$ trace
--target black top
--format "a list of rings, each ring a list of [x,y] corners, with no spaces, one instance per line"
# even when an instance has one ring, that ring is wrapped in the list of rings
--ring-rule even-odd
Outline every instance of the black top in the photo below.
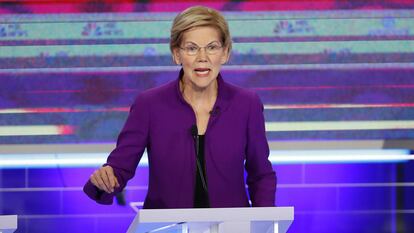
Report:
[[[210,207],[209,203],[208,192],[203,186],[203,182],[199,171],[197,163],[196,165],[196,180],[194,194],[194,208],[208,208]],[[207,183],[206,178],[205,168],[204,153],[204,142],[205,138],[204,135],[199,135],[198,138],[199,138],[198,159],[206,183]]]

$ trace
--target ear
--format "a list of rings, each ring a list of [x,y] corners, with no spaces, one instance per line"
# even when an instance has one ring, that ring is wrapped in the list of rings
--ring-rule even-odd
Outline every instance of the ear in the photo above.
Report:
[[[223,64],[227,63],[230,57],[230,52],[228,48],[225,48],[221,58],[221,62],[222,66]]]
[[[181,65],[182,64],[180,55],[179,50],[180,49],[177,48],[173,49],[173,54],[172,52],[173,60],[177,65]]]

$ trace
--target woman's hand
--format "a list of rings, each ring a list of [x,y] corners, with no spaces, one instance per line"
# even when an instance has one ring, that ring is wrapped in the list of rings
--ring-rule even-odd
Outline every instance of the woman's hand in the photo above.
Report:
[[[90,181],[98,188],[108,193],[110,193],[114,192],[114,188],[120,186],[114,174],[113,169],[111,166],[104,166],[94,171],[94,172],[90,177]]]

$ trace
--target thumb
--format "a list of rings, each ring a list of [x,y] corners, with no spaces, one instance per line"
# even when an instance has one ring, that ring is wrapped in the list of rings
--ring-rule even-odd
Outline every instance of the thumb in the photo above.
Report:
[[[114,175],[115,187],[119,188],[117,187],[120,187],[120,185],[116,177]]]

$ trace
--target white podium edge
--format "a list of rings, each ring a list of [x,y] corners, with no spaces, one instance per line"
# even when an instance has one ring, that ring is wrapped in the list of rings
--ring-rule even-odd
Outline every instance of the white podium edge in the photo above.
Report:
[[[239,221],[254,222],[267,221],[278,222],[278,232],[286,232],[294,220],[294,207],[244,207],[238,208],[218,208],[194,209],[190,208],[186,209],[140,209],[128,229],[127,233],[133,233],[148,232],[154,229],[168,227],[172,227],[175,225],[192,222],[208,222],[212,224],[217,224],[221,222],[232,221]],[[251,217],[253,213],[255,217]]]
[[[17,215],[0,215],[0,232],[3,233],[14,233],[17,228]]]

